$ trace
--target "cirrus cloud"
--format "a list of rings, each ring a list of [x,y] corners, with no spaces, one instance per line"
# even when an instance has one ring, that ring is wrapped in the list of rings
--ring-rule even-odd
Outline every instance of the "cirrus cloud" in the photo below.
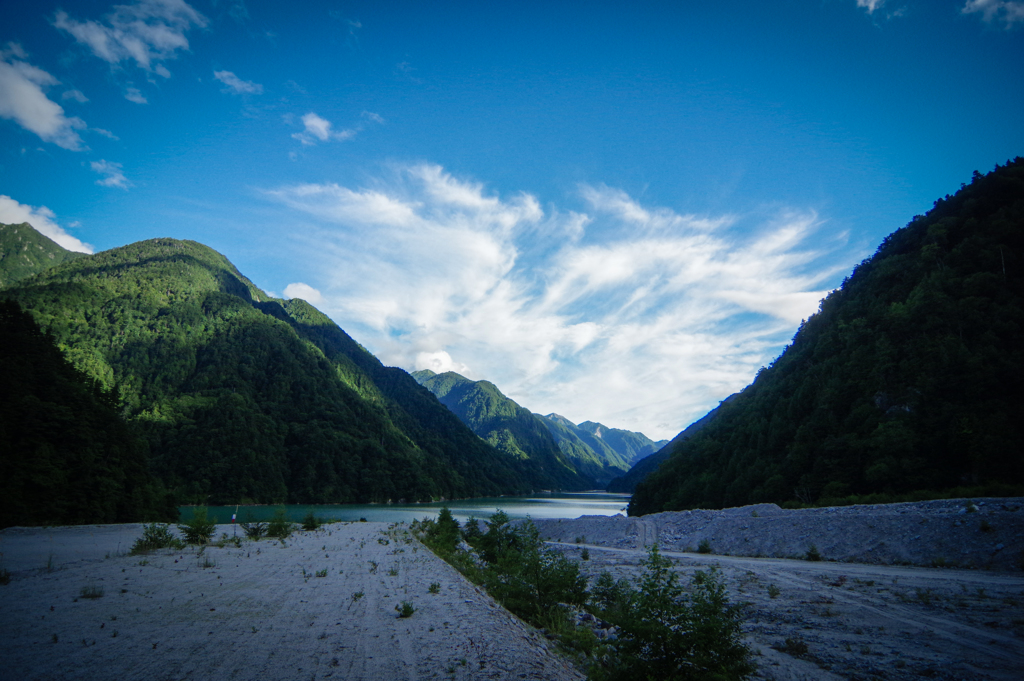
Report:
[[[223,70],[214,72],[214,77],[227,86],[223,91],[232,94],[263,94],[263,85],[252,82],[243,80],[236,76],[233,72]]]
[[[292,234],[297,253],[322,293],[321,307],[386,363],[412,369],[456,370],[475,378],[487,378],[533,412],[557,411],[579,421],[590,419],[660,437],[670,437],[745,384],[778,353],[803,318],[812,314],[829,287],[855,261],[835,256],[845,236],[828,234],[821,217],[809,210],[780,211],[766,216],[698,216],[640,203],[620,189],[582,184],[574,201],[580,210],[543,209],[536,197],[524,192],[501,196],[477,182],[456,177],[434,164],[401,165],[364,188],[315,183],[267,189],[266,196],[288,208],[303,227]]]
[[[202,28],[208,25],[208,20],[183,0],[140,0],[131,5],[119,5],[101,22],[91,20],[79,21],[61,9],[56,14],[52,23],[56,28],[69,34],[79,43],[85,46],[97,57],[115,66],[123,62],[134,62],[139,68],[168,79],[170,72],[161,62],[175,58],[178,52],[190,49],[186,33],[194,27]]]

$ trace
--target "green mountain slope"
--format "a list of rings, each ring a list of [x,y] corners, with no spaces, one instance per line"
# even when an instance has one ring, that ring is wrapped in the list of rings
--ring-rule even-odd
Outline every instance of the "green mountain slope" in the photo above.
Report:
[[[934,209],[886,238],[873,257],[863,262],[802,326],[781,356],[728,404],[724,404],[699,433],[672,446],[670,458],[639,485],[629,507],[631,515],[696,507],[714,508],[758,502],[822,503],[836,500],[855,501],[871,494],[906,495],[981,493],[1019,493],[1024,490],[1024,240],[1024,159],[1018,158],[936,203]]]
[[[580,471],[593,478],[599,487],[603,487],[611,480],[627,471],[629,466],[618,453],[608,445],[599,441],[596,449],[582,439],[580,435],[587,437],[587,433],[580,433],[575,425],[564,417],[553,413],[546,416],[535,414],[549,430],[559,448],[574,464]]]
[[[626,473],[634,462],[661,448],[668,441],[654,442],[641,433],[609,428],[599,423],[587,421],[577,425],[559,414],[553,413],[540,417],[551,431],[563,452],[572,459],[580,469],[585,471],[603,486]]]
[[[177,512],[158,483],[149,473],[143,444],[135,431],[118,416],[116,396],[73,367],[53,342],[15,302],[0,300],[0,428],[0,527],[19,525],[107,523],[176,518]]]
[[[412,376],[435,395],[439,400],[478,435],[496,448],[538,470],[552,489],[577,490],[594,489],[595,481],[578,470],[559,448],[551,434],[540,419],[504,395],[492,383],[485,381],[473,381],[453,372],[438,374],[428,370],[414,372]]]
[[[591,441],[599,440],[609,446],[624,459],[627,464],[631,465],[642,458],[661,449],[668,441],[655,442],[642,433],[608,427],[596,422],[588,421],[578,424],[577,429],[591,435]]]
[[[119,385],[124,415],[138,427],[147,444],[153,471],[184,501],[217,503],[290,501],[312,503],[432,499],[524,492],[541,487],[537,476],[479,440],[404,371],[386,368],[328,319],[302,300],[270,300],[220,254],[196,242],[156,239],[65,262],[0,292],[0,297],[17,300],[53,336],[76,366],[106,386]]]
[[[0,288],[5,288],[20,280],[66,261],[83,256],[83,254],[66,250],[55,242],[40,233],[27,223],[17,224],[0,224]]]

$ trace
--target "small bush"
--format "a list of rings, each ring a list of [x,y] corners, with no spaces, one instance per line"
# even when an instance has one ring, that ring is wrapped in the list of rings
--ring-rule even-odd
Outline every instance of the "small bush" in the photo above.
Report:
[[[813,543],[808,550],[805,556],[805,560],[810,561],[821,561],[822,557],[820,553]]]
[[[698,546],[697,552],[701,554],[709,554],[712,552],[710,543],[708,539],[702,539]]]
[[[248,515],[245,521],[240,522],[240,526],[248,538],[257,541],[268,534],[268,523],[260,521],[253,521]]]
[[[93,599],[101,598],[104,594],[104,590],[102,587],[92,586],[86,586],[81,588],[80,593],[80,598]]]
[[[324,578],[327,576],[328,570],[329,569],[325,568],[321,570],[315,572],[315,577],[320,578]]]
[[[774,599],[778,597],[781,593],[781,589],[777,585],[773,584],[768,584],[767,591],[770,597],[770,598]]]
[[[143,526],[143,535],[135,541],[130,551],[130,555],[135,555],[146,551],[165,548],[170,548],[179,549],[184,548],[184,542],[172,534],[167,523],[153,523]]]
[[[359,592],[354,592],[351,597],[353,602],[355,602],[359,600],[364,596],[364,592],[362,591],[357,591]]]
[[[808,646],[799,636],[787,637],[782,645],[775,648],[782,652],[798,657],[808,654]]]
[[[589,550],[585,547],[584,547],[581,552],[581,559],[586,561],[590,559],[590,555]]]
[[[283,539],[287,538],[291,535],[293,528],[293,524],[287,520],[286,513],[284,508],[280,508],[276,510],[274,515],[268,524],[267,531],[267,536],[272,538]]]
[[[184,535],[186,543],[197,545],[206,544],[214,534],[215,530],[215,522],[207,517],[207,507],[195,507],[193,510],[193,515],[192,519],[185,523],[177,526],[179,530]]]
[[[438,594],[440,590],[440,583],[437,582],[433,582],[429,585],[428,592],[432,594]]]
[[[395,606],[395,610],[399,613],[398,616],[400,618],[406,618],[411,617],[415,610],[411,602],[407,601],[402,601],[401,604]]]
[[[302,521],[302,529],[306,531],[315,531],[324,523],[310,510]]]
[[[987,520],[983,519],[980,524],[979,528],[981,532],[990,532],[994,529]]]

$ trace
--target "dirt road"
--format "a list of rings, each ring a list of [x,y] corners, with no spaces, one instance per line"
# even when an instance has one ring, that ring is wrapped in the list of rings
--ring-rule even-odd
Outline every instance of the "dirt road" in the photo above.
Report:
[[[671,551],[662,552],[675,561],[685,579],[698,569],[720,568],[733,600],[747,604],[745,630],[759,667],[758,678],[779,680],[826,679],[935,679],[1020,681],[1024,676],[1024,575],[978,571],[709,555]],[[590,577],[608,569],[616,578],[638,576],[646,550],[557,542],[549,542],[577,560],[586,546],[590,559],[580,562]]]

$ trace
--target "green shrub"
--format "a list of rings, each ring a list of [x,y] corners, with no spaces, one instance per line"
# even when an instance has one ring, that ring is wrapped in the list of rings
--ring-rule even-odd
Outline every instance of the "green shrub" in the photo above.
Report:
[[[184,536],[186,543],[195,545],[206,544],[214,534],[215,530],[215,522],[207,517],[207,507],[194,507],[192,519],[183,524],[177,526],[179,530]]]
[[[185,544],[182,540],[173,535],[169,528],[169,524],[161,523],[153,523],[143,526],[143,535],[135,541],[130,551],[132,556],[146,551],[165,548],[182,549]]]
[[[306,531],[315,531],[322,525],[322,521],[314,515],[314,513],[311,509],[302,520],[302,529]]]
[[[810,561],[820,561],[823,559],[820,553],[815,545],[812,543],[805,556],[805,560]]]
[[[609,576],[600,576],[593,592],[598,616],[620,628],[620,635],[613,654],[596,664],[592,675],[616,680],[649,679],[669,680],[742,679],[755,670],[749,659],[750,652],[742,642],[741,606],[728,603],[723,579],[716,568],[695,573],[687,590],[679,581],[678,573],[672,569],[670,560],[662,556],[655,544],[643,563],[644,571],[634,587],[623,580],[616,582]]]
[[[287,538],[291,535],[293,528],[293,523],[287,520],[286,513],[284,508],[278,508],[269,522],[267,528],[267,536],[272,538],[283,539]]]
[[[705,538],[701,540],[698,546],[697,552],[703,554],[710,554],[712,550],[709,540]]]
[[[437,582],[433,582],[429,585],[428,592],[432,594],[439,594],[441,584]]]
[[[247,538],[257,541],[268,534],[268,523],[260,521],[253,521],[248,519],[240,523],[240,525]]]
[[[415,610],[411,602],[407,601],[402,601],[400,604],[395,606],[395,610],[399,613],[398,618],[406,618],[411,617]]]

